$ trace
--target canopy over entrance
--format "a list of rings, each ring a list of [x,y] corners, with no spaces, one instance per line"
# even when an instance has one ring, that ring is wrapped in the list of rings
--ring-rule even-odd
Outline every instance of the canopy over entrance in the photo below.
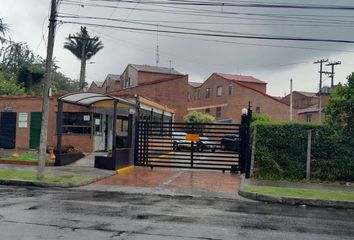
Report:
[[[62,139],[63,117],[63,103],[87,107],[94,107],[96,111],[98,107],[99,108],[108,108],[113,110],[112,117],[112,123],[109,125],[112,126],[112,154],[114,159],[117,146],[116,133],[117,108],[121,108],[129,110],[128,121],[129,129],[131,129],[131,124],[133,120],[133,113],[131,113],[130,109],[137,109],[138,104],[132,100],[129,100],[99,93],[91,92],[80,92],[78,93],[73,93],[62,96],[57,99],[58,103],[57,122],[57,155],[56,162],[60,158],[61,160],[62,146]],[[128,129],[128,142],[131,142],[132,131]],[[93,134],[93,127],[90,134]],[[91,124],[95,124],[94,122]]]
[[[110,106],[112,107],[114,106],[114,102],[129,106],[133,106],[136,107],[136,103],[133,102],[128,100],[116,97],[94,92],[80,92],[78,93],[74,93],[68,94],[58,98],[58,100],[63,102],[66,103],[84,106],[90,106],[99,103],[105,102],[104,106],[109,106],[108,102],[111,102]]]

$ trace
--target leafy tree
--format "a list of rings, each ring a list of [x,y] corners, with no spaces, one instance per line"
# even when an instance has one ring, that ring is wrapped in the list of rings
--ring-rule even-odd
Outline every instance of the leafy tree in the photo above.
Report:
[[[85,87],[86,64],[87,60],[91,59],[94,55],[98,53],[104,47],[102,42],[96,37],[91,38],[86,29],[86,27],[81,27],[81,31],[73,35],[68,37],[66,42],[64,44],[64,48],[68,50],[76,57],[81,61],[80,80],[80,88],[81,90]]]
[[[341,131],[345,135],[349,136],[354,137],[354,73],[353,73],[347,77],[348,82],[344,85],[338,85],[331,95],[329,102],[326,108],[326,117],[327,117],[326,121],[333,127],[337,130]]]
[[[196,123],[194,124],[201,123],[214,123],[216,118],[209,114],[196,111],[194,111],[189,113],[184,117],[184,121],[187,123]]]
[[[25,95],[25,90],[21,85],[17,84],[16,83],[15,78],[16,80],[16,76],[14,74],[3,72],[5,71],[0,71],[0,95]]]
[[[45,70],[42,66],[38,65],[25,65],[21,66],[17,73],[17,82],[21,84],[26,88],[28,93],[30,94],[34,94],[33,89],[37,87],[35,86],[40,85],[40,84],[45,72]]]
[[[22,43],[11,42],[7,47],[3,48],[1,52],[2,58],[2,63],[7,69],[9,71],[13,73],[17,73],[17,72],[21,67],[27,65],[40,64],[44,61],[43,60],[40,56],[36,56],[29,48],[26,44]]]
[[[196,111],[194,111],[189,113],[184,117],[184,121],[187,123],[192,123],[194,127],[193,132],[196,133],[203,135],[204,132],[207,131],[204,124],[210,124],[215,122],[215,117],[209,114]],[[186,132],[192,132],[192,126],[187,126]]]
[[[53,92],[61,92],[63,93],[76,92],[80,90],[79,81],[75,81],[65,76],[63,73],[59,72],[54,72],[52,76],[52,86]]]
[[[270,116],[266,114],[261,114],[253,113],[252,116],[252,122],[258,121],[265,122],[270,122],[272,121]]]

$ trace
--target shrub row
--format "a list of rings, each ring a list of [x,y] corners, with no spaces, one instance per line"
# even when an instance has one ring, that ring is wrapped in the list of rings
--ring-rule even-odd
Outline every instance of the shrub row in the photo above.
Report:
[[[252,123],[252,128],[257,128],[254,175],[256,177],[267,179],[301,180],[305,178],[306,174],[307,142],[308,130],[312,130],[311,161],[311,179],[331,181],[339,180],[340,181],[354,181],[354,141],[349,137],[339,136],[329,127],[323,124],[289,123],[256,122]]]

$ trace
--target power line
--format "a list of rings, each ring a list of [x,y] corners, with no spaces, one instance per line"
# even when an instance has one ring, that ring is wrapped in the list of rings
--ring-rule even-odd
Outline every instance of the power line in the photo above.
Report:
[[[338,39],[310,38],[298,37],[276,36],[269,35],[243,34],[237,34],[239,33],[231,34],[216,34],[205,32],[200,31],[196,32],[176,31],[168,30],[160,30],[160,32],[167,33],[187,35],[192,35],[210,37],[230,38],[251,39],[265,40],[288,41],[316,42],[339,43],[354,43],[354,41],[350,40]],[[115,29],[123,29],[136,31],[155,32],[156,30],[147,28],[143,28],[125,27],[109,25],[89,23],[82,22],[66,21],[62,21],[62,23],[72,24],[76,24],[101,27]]]
[[[166,1],[150,0],[152,1],[142,1],[145,3],[154,4],[177,5],[181,5],[204,6],[210,6],[229,7],[233,7],[256,8],[260,8],[283,9],[306,9],[329,10],[354,10],[354,6],[336,5],[331,5],[309,4],[282,4],[278,3],[278,4],[272,3],[274,4],[260,3],[247,3],[227,2],[213,1],[215,2],[207,1],[180,1],[176,0]],[[117,1],[128,3],[136,3],[138,0],[119,0]],[[110,0],[98,0],[104,2],[117,2]]]
[[[276,21],[289,22],[318,23],[328,23],[337,24],[341,23],[346,24],[350,24],[354,22],[354,21],[343,20],[319,19],[310,19],[302,17],[292,17],[292,19],[285,19],[290,17],[287,15],[281,15],[263,14],[251,13],[229,12],[229,16],[224,14],[228,12],[221,12],[211,11],[196,9],[192,9],[188,11],[183,10],[177,11],[174,9],[184,9],[184,8],[172,6],[161,6],[163,7],[172,8],[172,10],[161,9],[143,8],[135,9],[137,8],[119,6],[121,7],[118,8],[123,9],[130,10],[134,9],[139,11],[154,12],[166,14],[180,15],[195,16],[200,16],[216,18],[235,19],[253,20],[260,21]],[[92,7],[111,8],[117,8],[116,6],[108,5],[96,4],[92,4],[88,3],[84,6]],[[66,0],[68,5],[77,5],[78,3],[70,0]],[[235,16],[237,15],[246,15],[246,17]],[[253,16],[260,16],[264,18],[256,18]],[[215,16],[215,13],[220,14]],[[210,14],[214,13],[214,15]]]

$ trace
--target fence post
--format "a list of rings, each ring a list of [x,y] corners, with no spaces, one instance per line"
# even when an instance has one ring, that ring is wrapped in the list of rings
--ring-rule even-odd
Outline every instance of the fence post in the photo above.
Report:
[[[307,152],[307,156],[306,173],[306,180],[310,180],[311,164],[311,146],[312,134],[312,130],[308,130],[308,137]]]
[[[255,158],[255,153],[256,139],[257,129],[258,128],[254,127],[252,135],[252,143],[251,158],[250,175],[251,178],[253,175],[254,162]]]
[[[246,153],[246,143],[245,145],[246,137],[246,121],[247,115],[243,114],[241,117],[240,135],[240,148],[239,155],[240,167],[240,171],[241,173],[245,173],[245,169]]]

